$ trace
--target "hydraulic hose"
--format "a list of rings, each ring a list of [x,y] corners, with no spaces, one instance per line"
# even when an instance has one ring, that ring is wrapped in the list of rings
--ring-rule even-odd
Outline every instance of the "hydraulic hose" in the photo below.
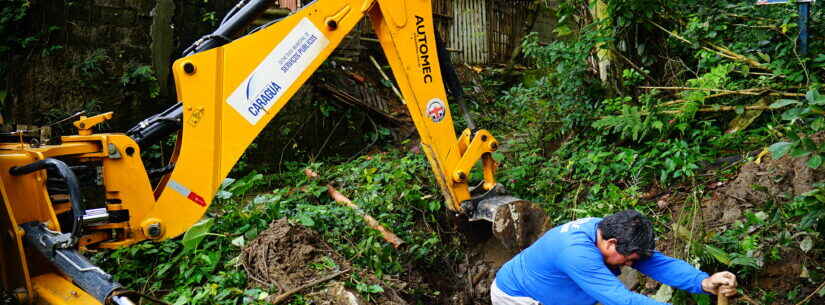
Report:
[[[54,169],[61,178],[66,182],[72,209],[73,217],[72,232],[73,241],[80,237],[81,226],[84,213],[84,209],[78,180],[75,174],[65,162],[52,158],[47,158],[24,166],[14,167],[10,168],[10,174],[14,176],[19,176],[32,173],[44,169]]]

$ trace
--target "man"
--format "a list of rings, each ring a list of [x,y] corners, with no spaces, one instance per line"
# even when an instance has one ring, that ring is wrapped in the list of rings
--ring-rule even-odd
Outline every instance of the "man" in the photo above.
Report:
[[[651,222],[637,211],[628,210],[605,217],[580,219],[557,227],[545,233],[539,240],[506,263],[498,272],[491,288],[492,305],[592,305],[598,302],[604,305],[664,304],[626,289],[617,277],[622,266],[632,267],[660,282],[693,293],[709,293],[730,296],[736,294],[736,278],[731,272],[720,272],[710,276],[681,260],[666,256],[655,250],[654,232]]]

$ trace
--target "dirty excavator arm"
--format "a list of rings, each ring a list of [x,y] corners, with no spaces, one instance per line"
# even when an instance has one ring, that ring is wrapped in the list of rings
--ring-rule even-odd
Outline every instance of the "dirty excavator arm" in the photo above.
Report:
[[[487,130],[466,130],[456,137],[441,70],[449,64],[437,47],[430,0],[318,0],[290,16],[234,40],[230,39],[248,26],[255,17],[271,5],[274,1],[244,0],[232,9],[219,28],[194,44],[172,67],[180,103],[146,120],[124,134],[91,134],[91,127],[110,118],[111,114],[76,121],[79,135],[62,137],[62,144],[50,146],[21,143],[0,143],[0,188],[5,207],[0,226],[10,233],[1,238],[3,283],[6,291],[15,291],[22,301],[49,304],[133,304],[108,274],[88,262],[77,250],[81,248],[118,248],[146,240],[162,240],[179,236],[204,216],[218,188],[248,146],[364,16],[370,18],[421,139],[421,143],[449,209],[475,220],[493,221],[494,233],[509,247],[523,247],[542,230],[525,224],[543,224],[543,212],[533,204],[504,194],[503,187],[495,181],[496,162],[491,157],[499,143]],[[153,188],[140,157],[140,149],[175,132],[179,132],[177,149],[159,184]],[[78,191],[83,180],[74,176],[74,168],[99,168],[102,175],[105,200],[102,208],[88,209]],[[476,187],[469,186],[468,175],[477,161],[482,160],[484,181]]]

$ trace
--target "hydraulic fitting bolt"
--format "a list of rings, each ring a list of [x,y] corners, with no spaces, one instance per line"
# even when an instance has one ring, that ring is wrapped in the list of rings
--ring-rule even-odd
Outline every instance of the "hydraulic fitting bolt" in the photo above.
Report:
[[[161,233],[162,233],[161,226],[159,223],[153,223],[149,225],[147,229],[147,233],[150,238],[156,238],[160,237]]]
[[[194,74],[196,70],[196,67],[190,62],[186,62],[185,64],[184,62],[183,68],[184,72],[191,75],[192,74]]]
[[[337,21],[333,19],[330,19],[326,21],[326,23],[327,27],[331,30],[336,30],[338,27],[338,25]]]
[[[460,183],[464,182],[466,180],[467,176],[463,171],[457,171],[453,177],[455,182]]]

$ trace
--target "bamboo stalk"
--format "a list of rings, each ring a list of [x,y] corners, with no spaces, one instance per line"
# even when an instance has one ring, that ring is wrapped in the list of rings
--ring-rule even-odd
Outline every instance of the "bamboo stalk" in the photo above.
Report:
[[[369,227],[378,231],[382,234],[383,239],[392,244],[394,248],[398,248],[405,242],[391,231],[382,226],[375,218],[370,215],[365,213],[361,208],[335,189],[332,185],[327,184],[328,194],[337,202],[353,209],[362,217]],[[307,177],[311,179],[318,179],[318,174],[308,168],[303,171]]]
[[[370,59],[373,64],[377,69],[383,79],[389,83],[395,95],[401,100],[402,104],[406,104],[406,102],[399,90],[383,70],[374,57],[370,56]]]

